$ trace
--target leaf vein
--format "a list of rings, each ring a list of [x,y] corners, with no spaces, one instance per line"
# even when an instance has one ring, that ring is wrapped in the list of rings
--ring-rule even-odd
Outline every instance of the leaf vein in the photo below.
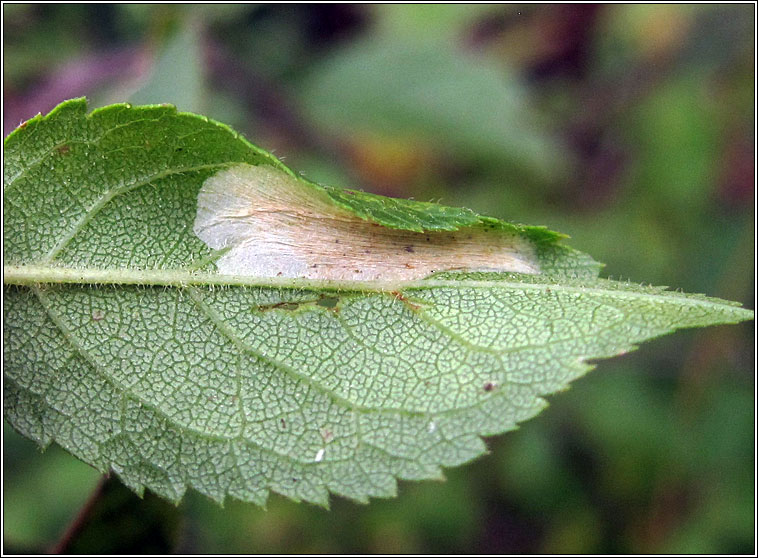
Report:
[[[69,243],[90,221],[99,211],[113,199],[118,196],[151,183],[151,182],[177,174],[201,170],[223,168],[232,164],[231,162],[222,163],[206,164],[167,170],[151,175],[146,178],[139,181],[128,183],[105,191],[101,197],[93,204],[91,208],[80,217],[74,225],[66,234],[62,235],[58,241],[48,253],[43,258],[41,262],[46,264],[52,262],[55,258]]]
[[[190,297],[196,305],[206,316],[222,335],[226,337],[238,349],[254,356],[263,362],[281,371],[296,381],[303,383],[331,399],[336,403],[344,407],[368,410],[357,404],[338,396],[313,380],[297,372],[289,366],[282,363],[248,345],[236,331],[224,321],[222,317],[206,302],[202,298],[194,287],[186,287]]]

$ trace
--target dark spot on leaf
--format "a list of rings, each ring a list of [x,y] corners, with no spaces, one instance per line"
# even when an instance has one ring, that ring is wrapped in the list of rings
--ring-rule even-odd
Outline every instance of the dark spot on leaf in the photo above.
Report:
[[[175,150],[175,152],[179,152],[183,151],[183,148],[181,147],[177,147]]]
[[[263,312],[271,310],[287,310],[291,311],[299,308],[300,304],[295,302],[279,302],[274,304],[264,305],[260,305],[254,308],[258,311]]]
[[[57,153],[61,155],[65,155],[69,153],[71,149],[70,145],[65,144],[64,145],[58,146],[56,149]]]
[[[405,251],[409,253],[414,253],[415,251],[412,245],[405,246]]]
[[[338,245],[340,241],[339,240],[339,239],[335,239],[335,243],[338,243]]]
[[[495,384],[491,382],[487,382],[484,386],[484,388],[483,388],[485,392],[490,392],[494,390],[496,386]]]
[[[281,417],[280,422],[282,429],[286,429],[287,428],[285,419]]]

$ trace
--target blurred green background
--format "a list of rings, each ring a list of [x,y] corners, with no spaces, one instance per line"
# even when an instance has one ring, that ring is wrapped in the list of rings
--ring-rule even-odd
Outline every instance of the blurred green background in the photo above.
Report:
[[[755,246],[754,5],[266,5],[180,5],[4,4],[4,131],[68,98],[87,95],[93,108],[114,102],[168,103],[224,121],[313,180],[386,194],[467,206],[479,212],[569,233],[571,245],[608,264],[602,275],[664,285],[736,300],[754,309]],[[362,505],[333,497],[330,511],[272,496],[267,511],[231,500],[224,509],[192,492],[177,509],[149,497],[142,501],[111,486],[102,494],[107,510],[86,526],[68,549],[248,553],[752,553],[754,549],[755,459],[754,323],[678,333],[646,344],[639,351],[605,362],[566,392],[550,397],[551,407],[516,431],[487,441],[492,454],[448,473],[447,482],[401,483],[397,499]],[[43,452],[4,426],[4,551],[39,552],[53,546],[99,481],[96,472],[55,446]]]

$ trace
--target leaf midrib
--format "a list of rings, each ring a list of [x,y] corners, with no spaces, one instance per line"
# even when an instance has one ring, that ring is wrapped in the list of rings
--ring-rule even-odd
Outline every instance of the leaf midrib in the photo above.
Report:
[[[604,297],[651,301],[702,307],[708,309],[726,309],[750,318],[753,312],[732,302],[718,299],[693,297],[670,291],[654,293],[596,286],[567,285],[556,282],[537,282],[477,280],[429,279],[406,281],[394,281],[322,280],[293,278],[241,276],[184,270],[112,270],[92,268],[69,268],[50,265],[4,265],[4,285],[68,284],[73,285],[129,285],[173,287],[202,286],[253,287],[315,290],[362,293],[391,293],[395,291],[422,290],[438,288],[469,289],[505,289],[568,293]]]

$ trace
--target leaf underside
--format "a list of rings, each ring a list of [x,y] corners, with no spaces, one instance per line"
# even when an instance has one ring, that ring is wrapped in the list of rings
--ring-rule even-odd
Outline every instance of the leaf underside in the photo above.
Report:
[[[18,431],[44,446],[53,441],[102,472],[112,470],[138,494],[146,488],[177,502],[189,486],[221,502],[228,496],[264,505],[270,491],[326,506],[330,492],[360,501],[395,495],[397,479],[442,478],[441,469],[469,461],[486,451],[481,437],[505,432],[544,409],[544,396],[561,390],[592,367],[586,360],[614,356],[634,349],[636,343],[682,328],[743,321],[753,315],[731,302],[596,278],[599,267],[590,257],[560,244],[561,235],[542,228],[508,224],[464,210],[324,188],[335,204],[381,226],[418,231],[452,230],[487,222],[532,242],[540,264],[540,274],[439,272],[426,280],[380,284],[217,277],[213,252],[193,232],[198,193],[207,177],[236,164],[268,165],[295,176],[274,157],[252,145],[224,125],[165,106],[110,106],[87,115],[85,100],[66,101],[47,116],[30,119],[6,139],[4,178],[4,327],[5,417]]]

